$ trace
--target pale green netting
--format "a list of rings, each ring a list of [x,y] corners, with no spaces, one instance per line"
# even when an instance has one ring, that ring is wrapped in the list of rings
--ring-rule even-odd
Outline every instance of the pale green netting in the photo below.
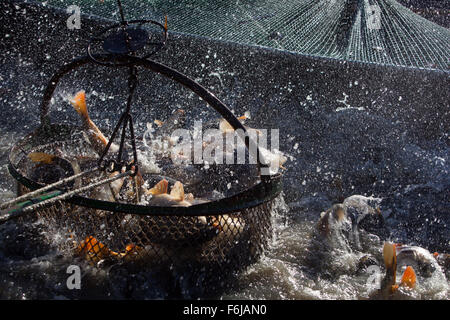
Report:
[[[370,63],[449,70],[450,62],[450,30],[440,26],[417,15],[394,0],[292,0],[288,1],[272,0],[202,0],[122,0],[126,18],[128,19],[148,17],[162,22],[168,14],[169,30],[233,42],[262,46],[309,55]],[[118,20],[118,12],[116,0],[106,0],[102,3],[98,0],[49,0],[44,3],[62,8],[75,4],[81,6],[81,12]],[[379,10],[379,16],[373,10],[375,4]]]

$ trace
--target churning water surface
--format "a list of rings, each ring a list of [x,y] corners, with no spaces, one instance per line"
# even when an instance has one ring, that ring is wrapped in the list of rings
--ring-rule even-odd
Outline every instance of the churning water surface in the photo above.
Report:
[[[330,243],[317,237],[317,223],[322,213],[334,204],[317,193],[288,203],[280,198],[273,212],[273,238],[268,249],[260,260],[231,280],[226,289],[213,294],[212,298],[235,299],[368,299],[375,286],[370,280],[372,273],[368,271],[368,264],[361,263],[363,256],[370,256],[374,265],[384,274],[382,259],[383,241],[396,236],[384,237],[360,230],[356,236],[364,238],[364,246],[354,246],[349,239],[349,233],[339,229]],[[184,277],[175,275],[170,279],[160,279],[147,272],[128,273],[116,268],[103,269],[94,267],[59,252],[56,245],[62,236],[55,230],[48,230],[41,220],[25,220],[20,222],[11,221],[0,226],[0,299],[81,299],[85,298],[136,299],[161,299],[174,297],[173,292],[167,289],[177,283],[178,291],[176,297],[203,297],[201,288],[192,287]],[[29,111],[34,109],[43,88],[33,87],[33,78],[15,88],[13,79],[26,70],[26,62],[14,64],[9,70],[6,63],[1,74],[4,84],[2,88],[4,115],[0,127],[0,202],[15,197],[15,183],[7,170],[7,155],[14,142],[30,131],[29,124],[38,121],[37,113]],[[404,292],[399,298],[416,299],[448,299],[449,282],[443,270],[439,269],[431,275],[423,276],[419,274],[416,289]],[[82,290],[68,290],[66,283],[68,266],[75,263],[80,264],[82,272]],[[396,231],[402,231],[401,220],[392,219],[389,226]],[[292,181],[284,184],[285,191],[294,193],[298,185]],[[421,245],[426,244],[432,240],[433,234],[422,238]],[[412,202],[405,201],[401,208],[411,209]],[[409,244],[407,235],[400,239]],[[389,209],[382,213],[389,219]],[[440,247],[445,249],[449,239]],[[36,73],[34,80],[41,80]],[[435,158],[429,155],[430,162]]]

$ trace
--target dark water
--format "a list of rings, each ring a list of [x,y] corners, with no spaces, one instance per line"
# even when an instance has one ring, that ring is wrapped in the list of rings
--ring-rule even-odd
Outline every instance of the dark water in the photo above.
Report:
[[[371,273],[360,262],[362,257],[369,255],[373,258],[373,264],[380,268],[380,272],[384,272],[381,252],[384,239],[392,239],[404,229],[398,221],[389,219],[389,204],[381,207],[392,235],[382,236],[361,230],[358,236],[363,246],[356,247],[352,244],[348,235],[341,230],[329,240],[317,237],[317,224],[321,213],[331,207],[332,203],[321,195],[314,194],[287,205],[283,197],[278,200],[272,213],[274,230],[269,248],[258,262],[234,277],[220,290],[204,292],[206,288],[193,286],[194,279],[188,274],[173,272],[164,277],[150,271],[130,271],[120,267],[112,266],[98,268],[66,252],[60,252],[57,245],[66,239],[58,230],[52,229],[42,221],[30,218],[9,222],[0,226],[0,299],[150,299],[185,298],[265,299],[367,299],[375,289],[369,280]],[[405,293],[399,298],[414,299],[448,299],[449,282],[443,270],[439,269],[431,276],[419,276],[416,289]],[[4,157],[1,172],[2,189],[1,200],[11,199],[15,194],[15,183],[7,172]],[[67,269],[71,264],[80,266],[82,273],[81,290],[68,290],[66,283],[68,278]],[[2,136],[5,155],[16,140],[6,131]],[[295,188],[287,184],[286,188]]]
[[[130,272],[124,269],[111,267],[103,268],[93,267],[78,258],[73,258],[59,252],[55,245],[60,241],[58,232],[50,231],[40,221],[20,223],[10,222],[1,226],[0,277],[0,299],[143,299],[190,298],[261,299],[367,299],[374,289],[368,280],[370,273],[359,265],[360,258],[369,252],[380,260],[382,243],[376,236],[371,241],[371,248],[365,251],[352,250],[343,242],[339,245],[339,238],[332,250],[314,244],[314,238],[317,215],[309,210],[305,212],[291,212],[288,218],[281,216],[286,210],[281,199],[277,209],[274,213],[274,237],[269,249],[259,261],[231,280],[224,289],[208,295],[201,294],[204,288],[191,287],[188,275],[174,274],[170,277],[164,278],[150,272]],[[439,271],[428,277],[419,276],[416,289],[401,296],[402,299],[448,299],[449,283],[443,272]],[[80,266],[82,271],[81,290],[68,290],[66,284],[68,276],[66,269],[73,264]],[[48,243],[49,238],[53,244]]]
[[[383,237],[362,232],[366,238],[365,247],[357,249],[351,246],[342,234],[335,238],[331,246],[324,245],[315,236],[317,223],[321,213],[331,207],[334,201],[319,192],[294,197],[302,182],[287,179],[284,188],[291,195],[286,203],[281,199],[273,213],[274,234],[270,247],[259,261],[231,280],[226,289],[215,293],[214,298],[237,299],[367,299],[373,289],[367,281],[370,275],[366,269],[360,266],[361,257],[370,254],[383,273],[381,253],[384,239],[422,246],[431,251],[449,252],[449,240],[448,147],[425,150],[413,144],[406,144],[404,153],[398,151],[394,145],[381,150],[381,156],[393,155],[406,158],[405,162],[411,164],[405,174],[424,174],[424,182],[408,185],[392,185],[392,194],[386,193],[382,196],[381,210],[389,233]],[[85,298],[138,299],[161,299],[174,297],[173,290],[167,290],[175,285],[177,289],[176,297],[211,297],[202,295],[202,288],[191,287],[188,280],[175,274],[170,278],[161,278],[149,272],[130,273],[118,268],[97,268],[59,252],[56,245],[62,236],[55,230],[50,230],[40,221],[25,220],[21,222],[9,222],[0,226],[0,299],[81,299]],[[45,83],[46,76],[21,57],[3,59],[0,85],[3,116],[0,120],[0,201],[14,197],[16,185],[6,168],[8,151],[18,139],[38,124],[37,102],[40,98],[43,88],[34,84]],[[416,289],[405,293],[403,298],[414,299],[448,299],[449,281],[441,269],[429,277],[419,276]],[[83,274],[81,290],[67,290],[67,267],[72,264],[80,265]],[[316,176],[329,174],[333,169],[329,162],[320,168],[313,166]],[[289,159],[291,168],[304,163],[300,154]],[[342,119],[358,113],[358,108],[341,111]],[[338,151],[339,146],[332,148],[331,144],[318,146]],[[99,95],[106,101],[109,95],[104,95],[99,88]],[[358,168],[354,171],[365,173],[368,168]],[[63,112],[65,107],[57,105],[56,109]],[[364,193],[356,187],[353,194]],[[331,124],[336,119],[329,118]],[[64,95],[64,89],[58,95]],[[29,76],[21,77],[25,73]]]

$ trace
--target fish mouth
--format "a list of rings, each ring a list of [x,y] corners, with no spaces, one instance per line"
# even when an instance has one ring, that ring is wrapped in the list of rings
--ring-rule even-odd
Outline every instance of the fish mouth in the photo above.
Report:
[[[431,277],[436,270],[437,261],[432,257],[432,255],[421,248],[410,246],[401,246],[399,245],[396,247],[397,261],[399,267],[406,266],[412,266],[414,270],[418,271],[421,276],[427,277]]]

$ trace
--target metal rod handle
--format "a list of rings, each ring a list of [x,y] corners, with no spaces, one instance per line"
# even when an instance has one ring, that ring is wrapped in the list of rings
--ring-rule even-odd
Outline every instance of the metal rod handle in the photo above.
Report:
[[[0,212],[0,224],[4,223],[10,220],[23,216],[23,215],[52,204],[58,201],[65,200],[83,192],[88,191],[94,188],[104,184],[109,183],[127,176],[131,175],[132,171],[130,170],[125,172],[106,179],[100,180],[88,185],[65,193],[60,193],[63,191],[57,191],[44,195],[39,199],[35,199],[34,204],[31,200],[29,205],[23,205],[18,208],[12,209],[5,212]]]
[[[25,194],[9,201],[5,202],[0,205],[0,210],[3,209],[7,208],[17,203],[30,199],[39,195],[51,189],[58,187],[67,183],[71,181],[92,173],[98,170],[98,168],[94,168],[89,170],[88,170],[66,178],[33,191]]]

